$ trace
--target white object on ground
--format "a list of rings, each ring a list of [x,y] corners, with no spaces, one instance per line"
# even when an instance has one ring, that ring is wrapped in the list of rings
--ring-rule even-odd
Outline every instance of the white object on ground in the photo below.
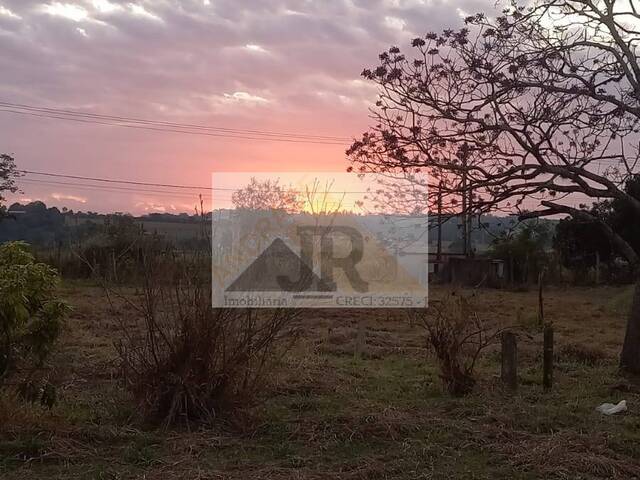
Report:
[[[626,411],[627,409],[626,400],[622,400],[617,404],[608,403],[604,403],[597,407],[596,406],[596,410],[603,414],[607,415],[611,415]]]

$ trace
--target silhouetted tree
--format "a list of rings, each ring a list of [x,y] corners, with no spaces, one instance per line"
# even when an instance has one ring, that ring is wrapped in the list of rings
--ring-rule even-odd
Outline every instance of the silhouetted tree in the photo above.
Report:
[[[17,203],[11,205],[8,211],[20,211],[20,215],[14,215],[11,220],[2,223],[0,227],[0,242],[16,240],[23,240],[28,242],[33,245],[51,247],[57,242],[62,241],[67,239],[68,233],[66,228],[64,215],[55,207],[48,207],[42,202],[36,201],[25,205]]]
[[[245,187],[232,193],[232,203],[236,209],[249,210],[282,210],[288,212],[296,212],[302,209],[304,202],[298,192],[280,185],[278,180],[269,180],[259,181],[255,178],[251,178],[250,183]]]
[[[564,265],[570,268],[584,269],[595,266],[598,257],[601,262],[610,263],[613,259],[616,253],[611,243],[601,227],[600,221],[606,224],[628,242],[636,252],[640,252],[640,225],[637,220],[634,210],[624,201],[614,199],[594,203],[589,212],[592,217],[599,218],[598,222],[570,217],[563,219],[558,223],[554,239],[554,245],[559,252]],[[640,175],[633,175],[627,179],[624,189],[627,193],[635,198],[640,199]]]
[[[493,257],[503,260],[508,267],[510,281],[525,284],[531,280],[538,278],[539,273],[545,268],[548,263],[547,247],[549,247],[551,238],[551,229],[548,224],[527,222],[519,225],[517,229],[507,231],[495,239],[491,247],[491,253]]]
[[[587,206],[571,204],[586,197],[623,201],[640,224],[640,200],[625,192],[625,181],[638,171],[640,156],[636,138],[640,121],[640,29],[640,11],[635,0],[539,0],[527,9],[514,3],[497,18],[480,14],[466,18],[465,28],[434,33],[413,40],[414,54],[409,58],[395,46],[380,55],[380,66],[363,71],[364,77],[378,84],[380,94],[374,114],[376,124],[347,151],[359,172],[391,172],[424,169],[449,179],[443,190],[463,196],[459,212],[477,214],[493,210],[517,211],[523,219],[564,213],[578,219],[597,222],[614,247],[633,265],[640,263],[640,253],[609,225],[593,215]],[[638,282],[621,355],[621,366],[640,374],[640,281]],[[438,189],[437,176],[429,187]]]
[[[0,221],[6,214],[6,208],[4,205],[5,198],[3,195],[4,192],[14,193],[18,190],[15,184],[15,179],[19,174],[14,161],[13,157],[2,153],[0,156]]]
[[[581,275],[589,268],[595,266],[598,258],[602,263],[610,263],[613,258],[611,243],[597,222],[570,217],[563,219],[558,223],[554,237],[554,247],[559,254],[563,266],[578,271]],[[592,211],[592,215],[597,214]]]
[[[610,215],[609,222],[612,229],[620,234],[632,247],[636,252],[640,252],[640,218],[634,208],[628,204],[628,202],[615,198],[610,201]],[[626,179],[624,190],[630,196],[640,201],[640,175],[636,174]]]

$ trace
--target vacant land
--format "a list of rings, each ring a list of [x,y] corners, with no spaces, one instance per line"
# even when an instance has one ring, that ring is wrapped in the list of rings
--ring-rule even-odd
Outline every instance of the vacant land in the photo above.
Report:
[[[59,403],[50,410],[14,405],[14,410],[0,414],[0,478],[200,478],[347,479],[404,478],[637,478],[640,471],[640,396],[638,388],[617,374],[617,355],[623,337],[628,288],[555,289],[546,293],[546,319],[555,323],[557,360],[554,389],[544,394],[541,385],[541,334],[536,324],[537,292],[477,291],[474,298],[480,316],[494,325],[520,325],[520,389],[514,396],[503,392],[498,381],[499,357],[497,349],[488,351],[481,361],[477,390],[467,398],[453,399],[442,392],[435,362],[427,348],[422,327],[412,324],[398,311],[307,311],[299,321],[305,334],[262,396],[262,402],[230,422],[208,429],[181,428],[165,431],[141,425],[117,377],[117,363],[113,342],[119,340],[115,317],[99,288],[80,284],[66,285],[64,295],[75,306],[56,357]],[[593,410],[600,402],[615,402],[626,398],[630,411],[608,418]],[[366,346],[361,359],[353,356],[359,321],[366,325]],[[432,298],[446,293],[436,288]],[[5,398],[0,409],[12,404]]]

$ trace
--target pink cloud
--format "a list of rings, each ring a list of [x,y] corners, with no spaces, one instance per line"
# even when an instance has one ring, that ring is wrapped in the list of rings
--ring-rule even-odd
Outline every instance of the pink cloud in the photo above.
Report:
[[[392,44],[408,47],[411,37],[461,23],[457,9],[469,12],[492,9],[494,0],[396,0],[336,0],[324,2],[257,1],[241,0],[192,1],[164,0],[156,2],[104,0],[0,0],[0,59],[2,99],[6,101],[174,122],[204,124],[235,128],[350,137],[359,135],[369,125],[368,106],[375,101],[375,90],[360,78],[361,69],[376,64],[378,53]],[[275,143],[152,132],[0,114],[0,153],[13,153],[20,168],[167,183],[201,184],[213,171],[298,170],[341,170],[345,168],[344,146]],[[137,211],[135,193],[92,192],[85,205],[92,210]],[[28,196],[47,196],[52,187],[29,185]],[[177,198],[163,198],[158,205],[188,203]],[[59,189],[61,195],[78,196],[80,189]],[[74,201],[61,198],[51,202]]]

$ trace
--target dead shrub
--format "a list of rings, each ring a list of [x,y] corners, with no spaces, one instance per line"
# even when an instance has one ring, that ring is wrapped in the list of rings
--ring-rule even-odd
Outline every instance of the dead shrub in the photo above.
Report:
[[[572,343],[563,345],[560,347],[559,356],[559,360],[573,362],[590,366],[596,366],[608,357],[604,351],[597,347],[580,344]]]
[[[452,294],[443,300],[431,302],[428,308],[414,313],[427,332],[427,341],[434,353],[440,370],[440,377],[446,389],[451,395],[460,396],[470,393],[475,385],[474,368],[481,352],[496,341],[499,332],[490,333],[486,325],[478,316],[474,310],[468,298]]]
[[[137,319],[121,318],[122,338],[116,345],[121,360],[124,379],[146,420],[165,426],[192,421],[210,422],[224,414],[227,421],[237,409],[251,405],[273,372],[279,354],[285,351],[295,337],[291,324],[296,312],[292,310],[214,309],[211,304],[210,256],[192,253],[178,257],[172,252],[144,258],[144,282],[137,300],[126,299],[139,314]]]

